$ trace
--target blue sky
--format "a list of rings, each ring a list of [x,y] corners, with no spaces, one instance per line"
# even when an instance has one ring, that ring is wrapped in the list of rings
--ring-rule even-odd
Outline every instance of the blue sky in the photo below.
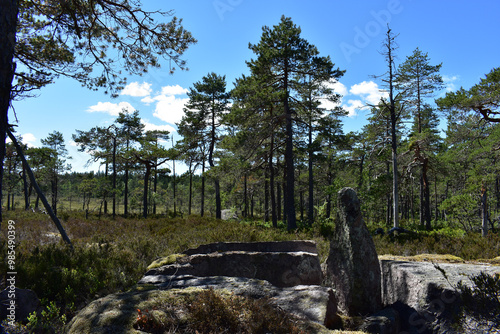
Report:
[[[321,55],[329,55],[337,67],[347,71],[335,89],[344,96],[342,103],[351,115],[344,119],[344,131],[359,131],[366,122],[367,111],[362,107],[367,103],[377,101],[380,96],[381,82],[372,75],[382,75],[386,70],[383,56],[379,54],[388,23],[397,35],[398,45],[396,64],[403,62],[417,47],[428,54],[432,64],[443,64],[441,72],[447,86],[438,96],[461,87],[468,88],[476,83],[493,68],[499,66],[500,42],[500,1],[494,0],[467,1],[463,0],[370,0],[351,1],[325,0],[298,1],[294,0],[142,0],[145,10],[174,10],[176,16],[183,19],[183,25],[199,41],[184,54],[190,71],[177,71],[172,75],[168,73],[169,63],[165,62],[160,70],[155,70],[141,77],[128,77],[129,86],[115,100],[101,92],[89,91],[69,79],[60,79],[56,83],[42,89],[37,97],[14,102],[15,116],[12,110],[9,116],[11,122],[18,118],[17,130],[30,145],[41,146],[40,140],[55,130],[63,132],[74,170],[83,171],[89,156],[78,152],[70,138],[76,129],[83,130],[111,124],[122,107],[138,109],[148,129],[158,128],[168,130],[178,139],[175,124],[181,117],[187,89],[209,72],[226,75],[229,90],[235,79],[248,72],[245,62],[255,57],[248,48],[249,43],[259,43],[263,25],[272,26],[278,24],[282,15],[286,15],[302,28],[302,36],[317,47]],[[88,168],[96,170],[100,167],[95,164]]]

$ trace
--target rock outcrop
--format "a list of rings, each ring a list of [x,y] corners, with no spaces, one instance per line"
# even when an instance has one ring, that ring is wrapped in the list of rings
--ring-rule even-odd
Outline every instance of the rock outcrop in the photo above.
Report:
[[[338,216],[333,238],[330,244],[330,252],[327,260],[326,273],[326,283],[332,286],[335,291],[339,310],[347,315],[371,314],[380,310],[382,305],[381,300],[381,280],[380,265],[373,240],[363,220],[360,209],[360,202],[354,190],[350,188],[343,188],[338,195]]]
[[[237,294],[256,298],[271,297],[273,302],[281,308],[299,317],[330,327],[338,326],[339,321],[334,294],[331,288],[320,287],[323,278],[315,241],[295,241],[239,243],[240,242],[218,243],[202,245],[195,249],[186,250],[182,256],[175,257],[175,262],[158,267],[150,269],[138,284],[151,284],[161,289],[173,289],[193,287],[224,289]]]
[[[120,327],[131,329],[122,333],[134,333],[132,326],[137,315],[137,309],[150,309],[172,294],[183,294],[210,288],[252,298],[268,298],[276,306],[301,320],[318,326],[314,333],[326,332],[326,328],[334,328],[339,326],[341,321],[337,313],[337,303],[332,289],[320,286],[323,279],[315,243],[311,241],[286,241],[281,242],[231,243],[218,243],[206,245],[185,251],[183,256],[170,256],[164,261],[160,260],[156,263],[169,263],[149,270],[139,282],[138,287],[139,291],[111,295],[93,302],[76,316],[69,325],[69,333],[108,333],[107,329]]]
[[[399,312],[401,330],[410,333],[460,333],[452,329],[456,324],[460,308],[460,297],[455,288],[460,281],[466,284],[471,284],[469,277],[484,272],[492,275],[500,272],[500,267],[483,265],[441,263],[437,264],[426,262],[412,262],[388,260],[381,260],[382,282],[382,296],[383,304],[390,306]]]

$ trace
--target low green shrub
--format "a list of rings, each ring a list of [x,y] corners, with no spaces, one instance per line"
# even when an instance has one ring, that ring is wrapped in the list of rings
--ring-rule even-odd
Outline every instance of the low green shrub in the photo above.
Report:
[[[67,320],[66,315],[62,314],[60,309],[53,300],[42,310],[40,315],[34,312],[29,315],[28,320],[26,327],[29,333],[43,334],[50,333],[50,334],[63,333],[63,328]]]

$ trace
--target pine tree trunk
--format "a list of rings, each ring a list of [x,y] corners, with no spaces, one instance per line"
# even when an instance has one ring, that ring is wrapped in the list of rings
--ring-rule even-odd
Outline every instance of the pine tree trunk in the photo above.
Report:
[[[147,219],[148,211],[148,195],[149,183],[149,179],[151,171],[151,166],[147,163],[145,167],[146,168],[144,177],[143,200],[143,217]]]
[[[19,8],[17,0],[5,0],[1,2],[0,19],[0,106],[0,223],[2,220],[2,198],[4,161],[6,152],[6,145],[5,147],[8,125],[8,111],[10,106],[12,85],[13,78],[15,70],[15,65],[13,61],[14,55],[14,50],[16,41],[17,17]]]
[[[25,211],[28,211],[30,206],[30,201],[29,194],[27,177],[25,169],[23,165],[22,175],[23,183],[24,196],[25,204]]]
[[[271,186],[274,187],[276,187],[277,199],[276,207],[277,217],[277,221],[281,220],[282,218],[282,199],[281,192],[282,194],[281,187],[281,186],[279,182],[275,182],[275,184]]]
[[[192,213],[192,192],[193,180],[192,161],[190,161],[189,170],[189,190],[188,209],[188,215],[191,215]]]
[[[424,216],[426,229],[429,230],[431,229],[431,221],[430,200],[430,188],[427,174],[426,170],[423,174],[424,187],[423,191],[424,205],[423,210],[424,208]],[[427,170],[427,159],[424,165]]]
[[[112,190],[113,188],[112,207],[112,214],[113,220],[116,216],[116,187],[117,175],[116,156],[116,152],[117,146],[116,137],[117,136],[113,137],[113,151],[112,155],[113,173]]]
[[[419,222],[421,227],[425,227],[425,209],[424,186],[424,180],[423,173],[421,170],[419,181],[420,204],[419,209]]]
[[[294,175],[295,171],[294,166],[293,141],[293,127],[292,112],[289,107],[288,66],[288,62],[285,58],[284,71],[283,75],[284,81],[283,89],[285,94],[284,103],[284,112],[286,119],[286,124],[285,129],[286,133],[285,146],[285,159],[286,185],[284,197],[285,201],[284,205],[285,209],[285,214],[288,230],[292,230],[297,228],[296,222],[294,185],[295,179]]]
[[[271,210],[271,218],[273,227],[278,228],[278,221],[277,208],[275,188],[275,170],[273,165],[274,145],[274,133],[271,128],[270,148],[269,159],[269,174],[270,172],[269,178],[270,188]]]
[[[205,193],[205,160],[203,160],[202,165],[202,170],[201,183],[202,181],[201,190],[201,205],[200,214],[202,218],[204,215],[204,211]]]
[[[124,190],[124,216],[127,217],[128,213],[128,186],[129,174],[128,165],[126,162],[125,171]]]
[[[173,199],[174,213],[174,217],[178,216],[177,215],[177,211],[176,200],[177,202],[176,193],[176,181],[175,164],[175,159],[173,162]]]
[[[313,171],[313,157],[314,153],[312,147],[312,122],[310,119],[309,126],[309,131],[308,136],[309,142],[308,173],[308,223],[312,226],[314,219],[314,194]]]
[[[245,171],[244,178],[244,208],[243,217],[245,217],[245,219],[248,215],[248,205],[247,190],[248,192],[247,185],[247,174]]]
[[[215,112],[215,108],[216,107],[212,106],[211,127],[211,137],[210,141],[208,161],[211,168],[215,167],[214,158],[214,154],[216,138],[216,131]],[[216,205],[216,219],[221,219],[221,213],[222,209],[221,208],[220,185],[219,181],[216,176],[214,180],[215,193],[216,199],[215,198]],[[215,103],[215,101],[212,101],[213,106]]]
[[[269,222],[270,218],[269,211],[270,211],[269,206],[269,169],[267,166],[264,170],[264,220],[265,222]]]
[[[488,221],[487,200],[487,189],[485,185],[483,184],[481,191],[481,210],[482,230],[482,237],[486,237],[488,233]]]
[[[129,171],[129,167],[128,162],[125,162],[125,171],[124,190],[124,216],[127,217],[128,213],[128,189]],[[128,152],[129,146],[129,140],[127,137],[126,145],[126,149]]]

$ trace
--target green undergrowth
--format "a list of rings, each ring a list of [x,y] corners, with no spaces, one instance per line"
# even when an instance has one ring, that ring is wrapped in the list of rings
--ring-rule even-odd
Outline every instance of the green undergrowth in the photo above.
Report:
[[[251,242],[256,241],[274,241],[300,239],[311,239],[311,234],[300,232],[289,233],[284,229],[272,229],[252,224],[244,224],[234,221],[224,221],[196,216],[189,216],[185,218],[165,218],[161,216],[147,219],[128,218],[94,217],[85,220],[83,216],[65,216],[64,227],[74,246],[73,252],[61,241],[57,230],[46,215],[19,211],[5,213],[2,228],[3,236],[0,241],[0,253],[7,255],[6,231],[5,227],[8,220],[15,220],[16,232],[16,254],[17,288],[33,289],[45,305],[55,302],[61,313],[69,319],[80,309],[96,298],[115,292],[124,291],[133,286],[142,276],[153,261],[207,243],[229,241]],[[1,284],[4,289],[7,270],[7,261],[0,262]],[[328,249],[327,241],[317,238],[318,243],[323,251]]]
[[[376,248],[379,255],[387,254],[401,256],[413,256],[423,254],[433,254],[452,255],[467,261],[478,260],[487,260],[491,263],[500,253],[500,235],[491,232],[487,237],[483,237],[478,233],[469,233],[461,235],[457,235],[423,232],[416,232],[414,233],[391,235],[376,235],[373,237]]]

